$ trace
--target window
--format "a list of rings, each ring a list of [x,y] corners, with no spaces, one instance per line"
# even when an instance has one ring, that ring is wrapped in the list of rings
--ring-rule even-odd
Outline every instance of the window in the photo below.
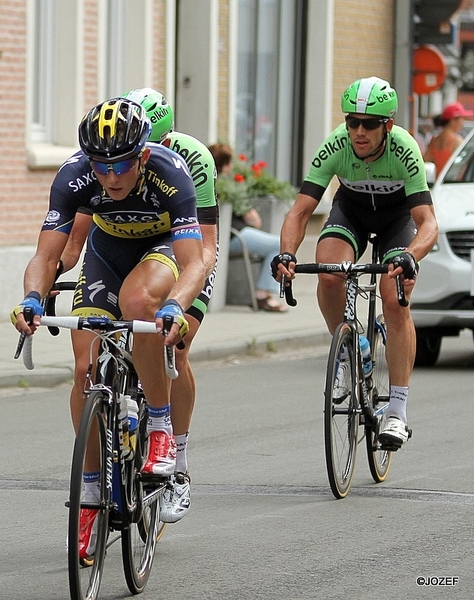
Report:
[[[54,99],[49,92],[55,88],[54,81],[54,73],[56,72],[55,49],[56,33],[55,6],[56,0],[35,0],[34,7],[33,78],[34,100],[32,104],[32,129],[31,142],[54,143],[54,123],[52,117],[54,110]]]
[[[293,117],[299,102],[300,87],[297,83],[302,65],[297,59],[302,36],[297,34],[297,26],[301,21],[298,16],[304,2],[297,0],[239,0],[238,17],[238,49],[236,115],[236,152],[245,154],[251,161],[266,161],[269,171],[288,181],[295,177],[295,167],[292,162],[293,150],[297,144],[296,136],[299,128],[295,126]]]
[[[74,0],[27,0],[27,42],[28,70],[26,100],[27,128],[28,164],[29,168],[57,168],[77,147],[77,124],[82,116],[82,66],[78,59],[77,40],[81,39],[82,25],[82,4]]]

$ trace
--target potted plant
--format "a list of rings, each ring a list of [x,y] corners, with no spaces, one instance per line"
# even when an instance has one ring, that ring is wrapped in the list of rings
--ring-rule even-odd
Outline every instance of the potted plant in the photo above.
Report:
[[[298,190],[288,182],[279,180],[267,171],[267,165],[263,160],[250,164],[245,155],[241,154],[233,162],[231,174],[221,174],[217,177],[216,186],[216,192],[220,203],[229,203],[234,213],[240,216],[252,208],[256,208],[262,217],[263,229],[279,235],[279,233],[283,219],[291,200],[295,199]]]

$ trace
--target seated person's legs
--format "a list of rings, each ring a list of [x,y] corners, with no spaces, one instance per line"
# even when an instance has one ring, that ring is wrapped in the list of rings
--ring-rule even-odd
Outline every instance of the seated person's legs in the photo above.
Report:
[[[256,285],[256,296],[259,307],[263,310],[274,312],[284,312],[288,309],[284,304],[275,300],[274,296],[278,296],[279,292],[279,285],[273,278],[271,274],[270,263],[274,256],[279,253],[279,236],[251,227],[244,227],[240,232],[248,248],[249,252],[257,254],[263,258],[262,265]],[[241,252],[241,244],[237,237],[231,239],[229,250],[231,254],[237,252]]]

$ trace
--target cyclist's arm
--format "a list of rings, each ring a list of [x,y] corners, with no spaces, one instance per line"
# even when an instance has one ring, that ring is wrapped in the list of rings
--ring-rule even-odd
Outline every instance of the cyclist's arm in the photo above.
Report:
[[[215,268],[217,247],[217,225],[206,225],[200,224],[203,241],[203,259],[206,276],[209,276]]]
[[[67,235],[61,232],[55,231],[43,231],[39,234],[37,249],[35,254],[28,264],[24,276],[24,292],[26,297],[31,292],[38,292],[41,298],[46,297],[50,290],[54,282],[58,263],[62,252],[67,242]],[[17,318],[17,329],[26,333],[31,333],[39,325],[40,319],[38,315],[34,317],[34,327],[30,328],[26,323],[22,314],[19,314]]]
[[[72,229],[63,252],[61,256],[61,260],[63,264],[63,272],[67,272],[75,266],[78,261],[84,245],[92,220],[92,214],[79,212],[76,215]]]
[[[438,226],[433,205],[422,205],[411,209],[411,214],[417,228],[417,232],[413,240],[407,249],[415,258],[418,261],[425,257],[432,249],[437,241],[438,233]]]
[[[198,199],[197,215],[201,230],[203,241],[203,258],[206,271],[206,276],[209,276],[215,268],[217,249],[217,208],[216,204],[209,206],[200,207]]]
[[[206,275],[203,257],[203,245],[200,239],[189,239],[175,240],[173,243],[173,249],[179,268],[179,276],[170,292],[168,299],[176,300],[185,312],[203,289]],[[180,339],[178,332],[178,326],[174,324],[170,333],[166,340],[166,344],[176,344]]]
[[[429,253],[436,243],[438,235],[438,226],[433,205],[419,205],[411,209],[411,214],[415,224],[417,232],[414,238],[406,250],[408,252],[412,254],[416,262],[420,260]],[[402,273],[402,269],[400,267],[389,272],[389,277],[394,277]],[[404,280],[404,284],[410,286],[414,285],[414,279],[409,280]]]
[[[300,192],[297,196],[295,202],[288,212],[283,224],[280,237],[280,251],[283,253],[289,253],[296,255],[298,249],[304,239],[308,222],[319,202],[313,197]],[[294,278],[294,264],[287,270],[280,262],[279,269],[280,273],[290,278]]]

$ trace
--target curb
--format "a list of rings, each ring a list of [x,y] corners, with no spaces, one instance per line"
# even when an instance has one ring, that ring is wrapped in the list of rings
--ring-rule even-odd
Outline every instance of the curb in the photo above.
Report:
[[[252,338],[219,344],[210,345],[191,349],[190,358],[192,362],[200,362],[218,360],[225,360],[233,357],[254,356],[260,356],[268,352],[278,352],[329,344],[331,338],[326,329],[313,331],[297,332],[291,337],[286,334],[277,335],[271,334],[257,338]],[[21,365],[9,366],[8,370],[2,373],[0,368],[0,388],[15,387],[53,387],[72,380],[73,376],[73,366],[60,366],[54,367],[38,366],[33,370],[28,370]]]

